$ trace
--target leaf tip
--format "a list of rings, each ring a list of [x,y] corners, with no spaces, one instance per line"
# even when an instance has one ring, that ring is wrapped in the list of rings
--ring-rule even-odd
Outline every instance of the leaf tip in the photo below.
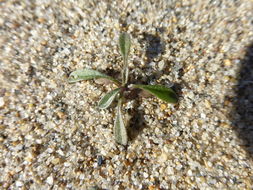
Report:
[[[127,59],[130,49],[131,43],[131,38],[129,34],[125,32],[124,32],[120,34],[119,39],[119,45],[120,51],[122,55],[125,58],[123,59]]]
[[[124,123],[121,111],[121,99],[120,101],[117,108],[117,114],[116,119],[114,125],[114,129],[115,141],[120,144],[126,146],[128,142],[128,139],[126,127]]]

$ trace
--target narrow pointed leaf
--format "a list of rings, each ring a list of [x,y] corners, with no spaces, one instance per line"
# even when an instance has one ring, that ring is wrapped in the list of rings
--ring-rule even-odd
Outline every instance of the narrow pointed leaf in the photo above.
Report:
[[[69,77],[69,82],[71,83],[84,80],[88,80],[92,79],[103,78],[108,79],[112,81],[116,84],[119,85],[120,83],[119,81],[105,74],[101,73],[98,71],[90,69],[81,69],[77,70],[71,73]]]
[[[116,119],[114,125],[114,134],[116,142],[118,142],[118,143],[123,145],[127,145],[128,138],[127,136],[127,132],[123,119],[121,111],[121,101],[120,99],[117,107],[117,114]]]
[[[99,101],[98,106],[100,109],[105,109],[110,106],[114,99],[115,99],[121,88],[116,88],[118,89],[115,89],[111,91],[104,95],[102,99]]]
[[[122,33],[119,38],[119,45],[120,51],[125,61],[126,59],[127,61],[127,58],[129,54],[131,44],[130,35],[126,33]]]
[[[164,87],[166,86],[158,85],[133,85],[134,88],[139,88],[144,90],[148,92],[162,100],[168,103],[177,103],[178,101],[178,99],[176,93],[170,88]]]

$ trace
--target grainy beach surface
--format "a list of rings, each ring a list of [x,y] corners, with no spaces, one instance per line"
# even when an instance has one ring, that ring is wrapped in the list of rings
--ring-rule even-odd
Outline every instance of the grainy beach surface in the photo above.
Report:
[[[253,143],[253,27],[253,0],[231,0],[201,0],[105,1],[56,1],[50,0],[26,1],[0,0],[0,7],[0,189],[23,190],[69,189],[74,190],[84,189],[133,190],[214,189],[244,189],[249,190],[253,188],[253,165],[252,161]],[[145,84],[161,84],[173,87],[179,96],[179,103],[175,105],[167,104],[153,97],[144,98],[140,96],[128,101],[124,106],[124,115],[131,117],[128,128],[130,140],[127,147],[116,144],[113,135],[113,121],[115,117],[115,107],[101,111],[96,106],[101,96],[115,87],[111,84],[106,86],[99,84],[92,80],[70,84],[66,81],[72,71],[82,68],[92,68],[119,78],[122,67],[122,59],[119,53],[117,44],[119,35],[122,31],[129,33],[132,39],[132,47],[130,55],[130,81]]]

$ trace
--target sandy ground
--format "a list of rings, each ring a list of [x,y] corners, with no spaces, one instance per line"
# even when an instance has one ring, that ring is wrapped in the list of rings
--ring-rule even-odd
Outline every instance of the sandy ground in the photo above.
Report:
[[[150,190],[163,189],[252,189],[253,116],[253,57],[252,53],[253,33],[253,0],[234,1],[230,0],[216,1],[201,0],[181,1],[176,0],[146,1],[57,1],[50,0],[24,1],[2,1],[0,3],[0,174],[0,189],[106,189],[110,190],[125,189],[146,189]],[[115,107],[102,111],[96,108],[99,97],[115,86],[103,86],[89,80],[72,84],[67,83],[68,74],[79,68],[94,68],[118,78],[123,64],[116,44],[121,31],[127,31],[132,36],[132,47],[130,57],[130,81],[147,84],[161,84],[173,87],[180,96],[178,105],[170,105],[151,97],[147,98],[139,97],[128,101],[124,106],[125,115],[131,116],[128,129],[130,141],[127,147],[116,144],[113,135],[113,120],[115,116]]]

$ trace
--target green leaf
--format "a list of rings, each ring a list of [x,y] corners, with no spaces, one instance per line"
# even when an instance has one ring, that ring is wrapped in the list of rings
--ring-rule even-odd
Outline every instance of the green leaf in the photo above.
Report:
[[[105,78],[110,80],[114,82],[115,84],[120,85],[120,82],[117,80],[105,74],[101,73],[98,71],[90,69],[80,69],[78,70],[77,70],[71,73],[69,77],[69,82],[71,83],[80,81],[85,80],[95,79],[100,78]]]
[[[118,142],[118,143],[123,145],[127,145],[128,138],[127,136],[127,132],[123,119],[121,111],[121,107],[122,101],[121,98],[118,103],[117,110],[117,114],[116,119],[114,125],[114,134],[116,142]]]
[[[110,106],[113,101],[114,100],[116,96],[119,92],[121,89],[122,88],[119,88],[115,89],[109,92],[103,96],[103,99],[102,97],[98,104],[98,107],[101,109],[105,109]]]
[[[166,86],[158,85],[135,85],[134,83],[133,87],[135,88],[139,88],[144,90],[148,92],[162,100],[168,103],[177,103],[178,101],[178,99],[176,93],[170,88],[164,87]]]
[[[130,35],[126,33],[122,33],[121,35],[120,33],[119,42],[120,51],[125,61],[126,60],[127,60],[129,53],[131,44]]]

